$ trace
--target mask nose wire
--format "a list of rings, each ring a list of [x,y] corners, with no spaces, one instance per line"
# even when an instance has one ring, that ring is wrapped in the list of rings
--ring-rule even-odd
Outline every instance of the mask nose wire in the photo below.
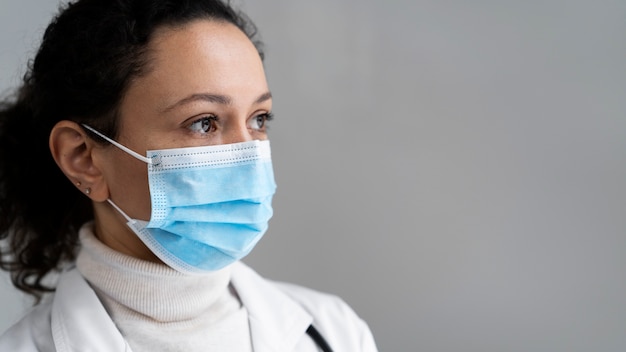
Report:
[[[148,164],[153,164],[153,159],[143,156],[136,152],[128,148],[106,136],[93,128],[85,124],[80,124],[85,128],[99,136],[109,142],[123,151],[139,160],[144,162]]]

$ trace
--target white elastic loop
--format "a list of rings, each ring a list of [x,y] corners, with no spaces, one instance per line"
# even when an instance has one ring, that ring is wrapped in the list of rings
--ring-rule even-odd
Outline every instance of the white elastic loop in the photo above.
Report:
[[[101,137],[120,149],[124,151],[130,155],[148,164],[152,164],[153,163],[152,159],[147,157],[143,156],[136,152],[111,139],[93,128],[85,124],[82,124],[82,126]]]
[[[116,205],[111,199],[107,199],[107,202],[113,206],[123,217],[125,217],[128,222],[133,222],[135,221],[131,218]]]

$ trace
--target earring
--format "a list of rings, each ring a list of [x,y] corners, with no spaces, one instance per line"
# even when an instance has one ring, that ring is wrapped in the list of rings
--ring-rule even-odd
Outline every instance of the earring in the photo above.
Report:
[[[81,183],[82,182],[79,181],[75,182],[75,185],[78,187],[82,186],[81,185]]]
[[[91,187],[90,189],[89,187],[85,189],[85,194],[89,195],[91,192]]]

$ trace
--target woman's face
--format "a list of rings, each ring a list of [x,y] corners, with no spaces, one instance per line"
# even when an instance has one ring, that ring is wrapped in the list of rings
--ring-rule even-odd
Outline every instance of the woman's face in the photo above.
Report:
[[[206,20],[199,20],[179,27],[168,27],[157,30],[149,46],[148,56],[150,60],[146,73],[132,81],[120,105],[118,142],[142,155],[148,150],[236,143],[257,139],[267,139],[265,122],[271,110],[272,102],[262,63],[257,50],[245,34],[232,24]],[[147,165],[113,146],[108,146],[102,150],[101,166],[109,191],[109,197],[132,218],[146,220],[150,218],[150,199],[147,174]],[[96,233],[101,237],[135,236],[125,225],[122,216],[116,215],[118,223],[110,224],[111,210],[101,203],[95,207],[96,217]],[[125,241],[129,238],[117,238]]]

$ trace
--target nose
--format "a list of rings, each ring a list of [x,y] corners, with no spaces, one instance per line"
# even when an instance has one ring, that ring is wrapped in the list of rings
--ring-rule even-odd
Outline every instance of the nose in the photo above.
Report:
[[[254,140],[248,128],[246,118],[242,117],[236,119],[225,128],[222,135],[222,144],[230,144],[244,142]]]

